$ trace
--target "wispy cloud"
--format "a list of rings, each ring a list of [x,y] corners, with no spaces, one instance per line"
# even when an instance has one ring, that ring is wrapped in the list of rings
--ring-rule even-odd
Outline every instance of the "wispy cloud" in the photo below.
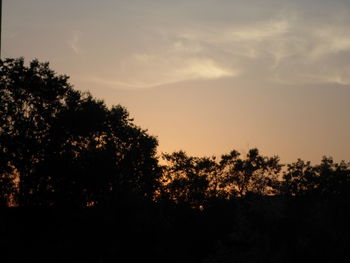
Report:
[[[251,25],[232,28],[232,29],[225,33],[225,41],[243,41],[256,42],[261,41],[279,36],[288,32],[289,24],[287,20],[276,20],[274,21],[269,21],[262,23],[263,24],[258,23]]]
[[[325,1],[318,1],[318,8],[327,14],[318,15],[314,10],[316,4],[286,1],[279,5],[273,0],[266,0],[279,7],[275,9],[256,6],[258,0],[253,0],[251,5],[237,0],[230,10],[235,13],[230,15],[219,5],[213,5],[206,0],[205,5],[211,8],[209,13],[198,14],[198,5],[190,1],[189,5],[179,5],[175,17],[171,8],[160,4],[154,18],[148,15],[143,11],[139,11],[145,16],[134,18],[139,22],[140,18],[143,23],[133,27],[134,22],[124,17],[132,29],[128,31],[119,28],[118,41],[114,40],[110,53],[101,63],[109,63],[108,74],[91,72],[101,82],[106,77],[105,84],[127,87],[142,88],[188,80],[251,77],[257,79],[297,84],[320,83],[348,83],[346,68],[350,68],[350,12],[340,12],[340,5],[330,5]],[[82,54],[80,39],[82,34],[75,31],[68,44],[76,54]],[[112,43],[112,32],[102,43]],[[129,40],[121,46],[119,42],[125,39]],[[166,23],[158,23],[166,18]],[[164,16],[156,17],[159,12]],[[227,2],[224,6],[231,6]],[[243,10],[244,15],[238,10]]]
[[[67,44],[69,47],[75,54],[80,55],[82,54],[82,50],[80,46],[80,41],[82,34],[82,33],[78,31],[74,31],[72,34],[72,36],[67,42]]]
[[[350,35],[350,30],[343,30],[340,32],[333,32],[337,29],[327,28],[315,31],[315,39],[319,40],[310,54],[312,58],[316,59],[324,57],[328,55],[337,54],[335,53],[350,51],[350,40],[349,33]]]
[[[124,64],[123,67],[127,67],[129,72],[137,72],[139,68],[143,69],[143,72],[133,76],[128,74],[127,76],[120,76],[118,79],[104,78],[96,76],[88,78],[90,81],[113,88],[131,88],[135,89],[144,88],[148,88],[181,82],[190,80],[203,79],[216,79],[224,77],[234,77],[240,74],[239,70],[227,69],[221,66],[209,59],[193,59],[181,60],[183,59],[169,61],[163,60],[158,57],[154,57],[150,55],[142,54],[133,55],[135,61],[128,61],[129,64]],[[159,75],[153,73],[156,69],[158,67]],[[148,70],[146,69],[148,64]]]
[[[185,64],[183,68],[178,70],[175,70],[174,74],[182,76],[186,79],[215,79],[225,77],[229,77],[237,76],[240,72],[237,70],[229,69],[225,69],[225,68],[215,63],[215,61],[208,59],[190,59],[183,64]]]

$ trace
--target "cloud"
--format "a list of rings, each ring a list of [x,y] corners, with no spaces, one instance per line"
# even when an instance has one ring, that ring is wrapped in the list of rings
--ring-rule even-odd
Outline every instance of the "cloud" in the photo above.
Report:
[[[175,74],[181,75],[186,79],[215,79],[225,77],[233,76],[237,76],[239,73],[238,69],[235,71],[231,69],[231,70],[226,69],[216,64],[213,60],[207,59],[191,59],[187,61],[185,61],[185,64],[184,68],[175,71]]]
[[[72,49],[75,54],[80,55],[82,54],[82,50],[80,46],[80,41],[82,33],[78,31],[74,31],[76,32],[73,32],[72,36],[67,42],[68,46]]]
[[[259,24],[250,25],[232,29],[233,30],[226,33],[226,34],[229,41],[240,41],[255,42],[273,38],[288,32],[289,25],[288,21],[284,20],[277,20],[275,21],[268,21],[261,25]]]
[[[144,11],[141,7],[136,7],[138,16],[121,16],[122,25],[128,25],[127,29],[121,28],[116,29],[118,41],[114,40],[111,31],[105,39],[99,42],[115,44],[111,48],[119,51],[111,51],[102,63],[108,60],[111,70],[97,74],[93,73],[101,84],[105,78],[105,84],[137,88],[142,88],[182,81],[201,79],[240,78],[252,78],[257,80],[300,85],[315,83],[349,83],[346,68],[350,68],[350,5],[337,0],[330,4],[326,1],[285,1],[267,0],[265,9],[260,2],[253,0],[249,3],[241,1],[227,2],[219,4],[206,0],[203,4],[202,12],[198,12],[199,5],[191,1],[179,5],[159,4],[156,9]],[[77,54],[81,54],[80,43],[81,35],[76,32],[69,43],[72,50]],[[96,56],[93,63],[102,68],[96,61]]]
[[[325,56],[334,54],[346,51],[350,51],[350,40],[349,33],[350,35],[350,30],[343,30],[343,32],[334,32],[334,29],[330,28],[327,28],[319,30],[315,33],[315,40],[316,38],[318,43],[315,47],[310,54],[311,57],[315,59],[321,58]]]
[[[123,65],[126,72],[131,73],[126,75],[119,75],[119,79],[107,78],[103,78],[96,76],[89,78],[89,81],[114,88],[130,88],[137,89],[148,88],[180,82],[199,79],[216,79],[226,77],[234,77],[240,74],[239,70],[227,69],[217,64],[216,62],[209,59],[177,59],[173,58],[169,61],[162,58],[144,54],[135,54],[132,59],[127,60]],[[139,68],[143,73],[133,74],[131,72],[139,72]],[[158,74],[153,74],[158,69]]]
[[[113,88],[129,88],[136,89],[145,88],[149,88],[149,86],[146,86],[141,83],[128,82],[124,82],[115,80],[111,80],[99,77],[94,76],[92,77],[87,77],[86,79],[94,83],[106,86]],[[154,86],[164,84],[162,83],[153,83]]]

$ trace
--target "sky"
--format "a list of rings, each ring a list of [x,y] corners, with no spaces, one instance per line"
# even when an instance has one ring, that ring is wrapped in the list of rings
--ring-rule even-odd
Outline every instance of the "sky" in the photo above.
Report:
[[[95,97],[105,100],[108,106],[120,104],[126,107],[137,124],[159,139],[159,153],[183,150],[194,156],[219,156],[234,149],[244,153],[255,146],[265,155],[279,155],[283,162],[292,162],[300,158],[318,163],[324,155],[331,156],[337,161],[350,159],[350,0],[181,0],[16,0],[3,0],[2,57],[24,57],[27,62],[35,58],[43,62],[48,61],[56,73],[70,75],[70,82],[77,89],[91,92]]]

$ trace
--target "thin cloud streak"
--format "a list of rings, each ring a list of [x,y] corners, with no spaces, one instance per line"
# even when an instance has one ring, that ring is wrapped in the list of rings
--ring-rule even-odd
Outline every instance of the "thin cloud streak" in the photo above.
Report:
[[[82,54],[82,50],[80,46],[80,42],[82,33],[78,31],[74,31],[76,32],[73,32],[73,36],[67,42],[67,44],[72,51],[77,55],[81,55]]]
[[[232,69],[226,69],[218,65],[213,61],[209,59],[191,59],[179,62],[178,66],[167,69],[170,71],[166,72],[166,77],[158,78],[164,81],[157,81],[157,78],[152,77],[145,81],[147,78],[147,76],[144,77],[144,80],[140,79],[140,81],[135,81],[135,79],[128,79],[125,81],[114,80],[93,76],[95,77],[86,78],[93,82],[114,88],[123,88],[142,89],[149,88],[171,84],[186,81],[201,79],[215,79],[227,77],[236,77],[241,73],[237,70],[235,71]],[[150,58],[152,60],[151,56],[143,55],[137,55],[136,58],[144,60],[145,63],[149,63]]]

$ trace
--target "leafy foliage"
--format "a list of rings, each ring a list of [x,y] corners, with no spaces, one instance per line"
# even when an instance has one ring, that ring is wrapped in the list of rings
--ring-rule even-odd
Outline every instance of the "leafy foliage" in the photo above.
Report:
[[[24,59],[8,59],[0,63],[0,152],[2,185],[6,184],[4,192],[9,191],[16,192],[16,200],[19,206],[55,206],[59,205],[82,206],[102,204],[112,200],[114,195],[118,195],[127,189],[144,196],[151,196],[158,176],[156,153],[157,140],[138,127],[133,124],[126,109],[121,106],[115,106],[110,109],[101,101],[94,99],[90,94],[74,90],[68,82],[68,76],[57,76],[49,67],[49,63],[40,63],[36,60],[32,61],[27,68],[24,64]],[[11,179],[16,172],[18,188],[14,189],[15,181]]]

